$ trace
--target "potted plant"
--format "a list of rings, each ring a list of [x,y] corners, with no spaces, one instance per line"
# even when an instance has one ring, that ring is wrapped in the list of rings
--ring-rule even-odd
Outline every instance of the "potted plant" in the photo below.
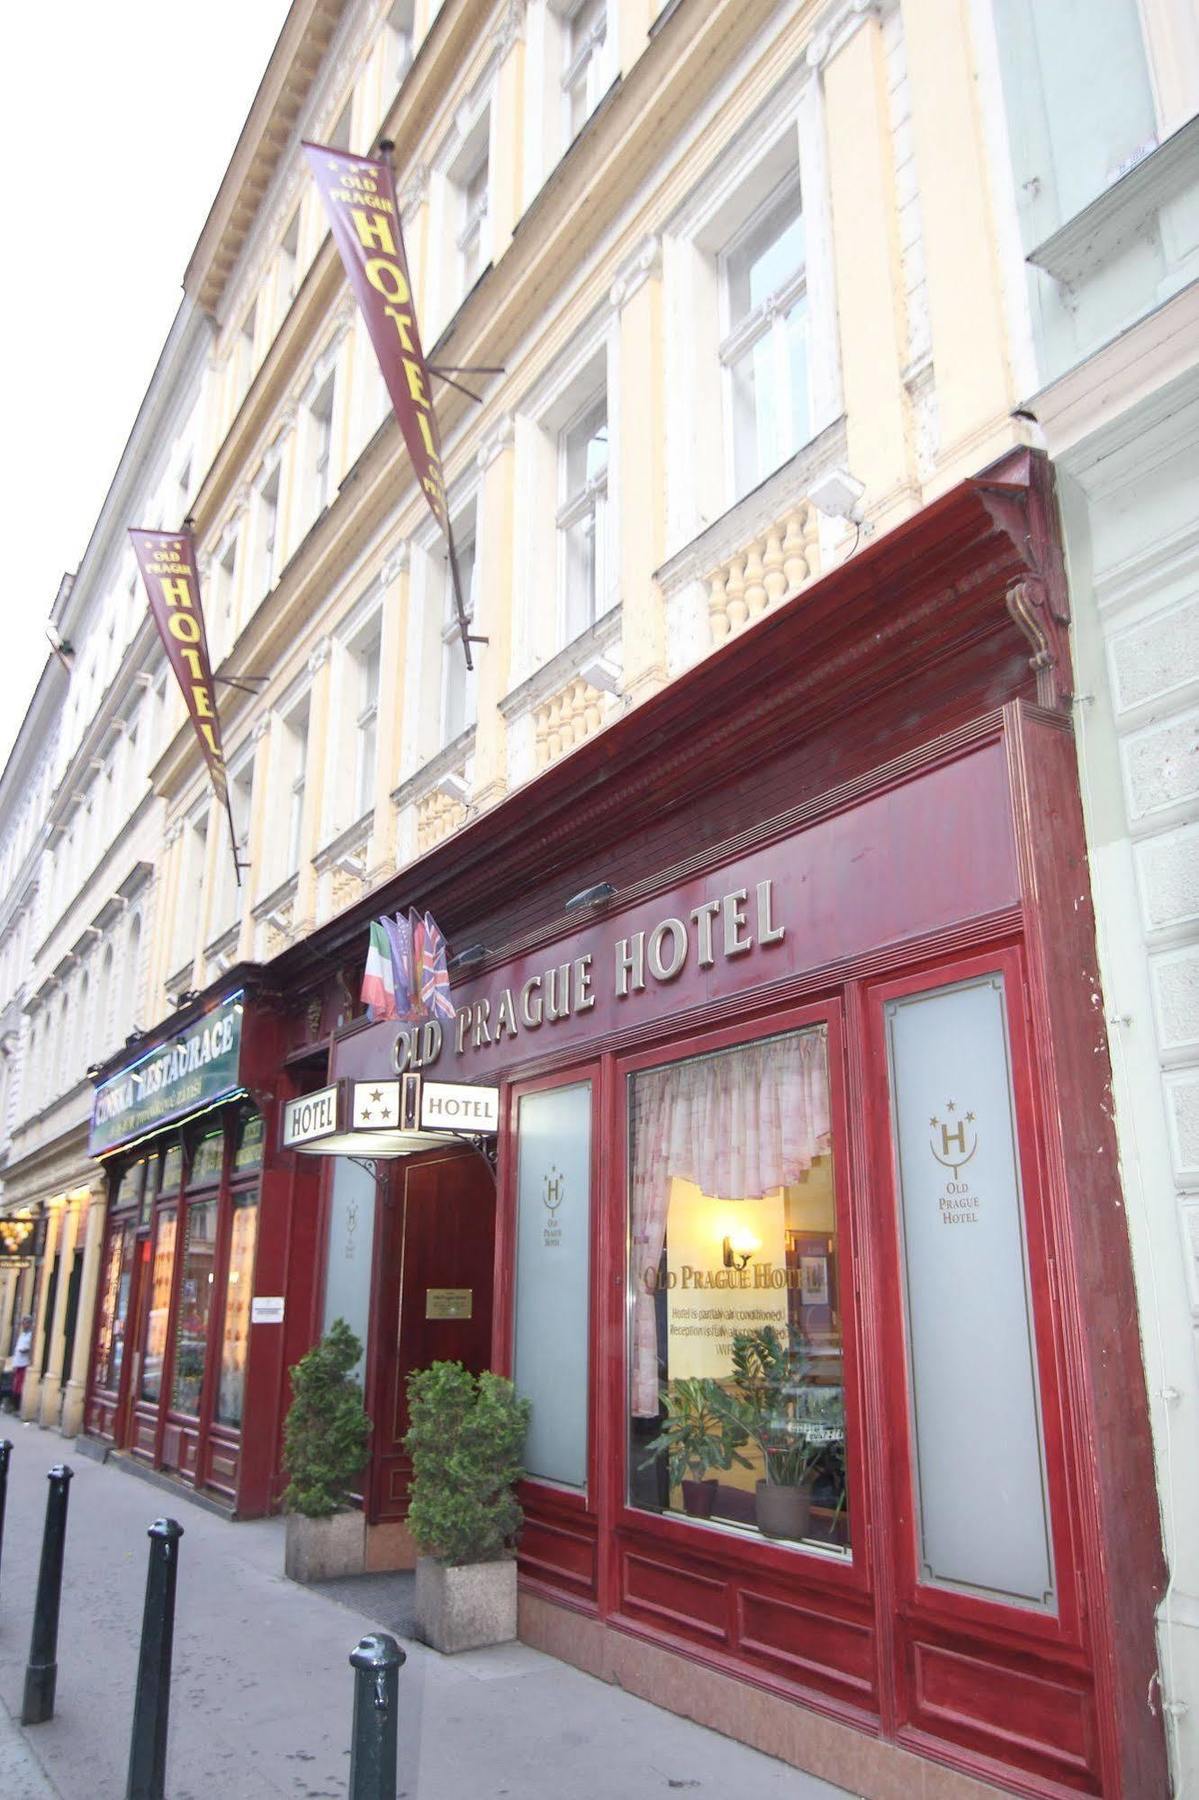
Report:
[[[662,1451],[668,1454],[670,1485],[681,1485],[684,1510],[691,1517],[710,1518],[719,1482],[705,1476],[708,1469],[727,1470],[735,1463],[747,1469],[753,1465],[738,1452],[748,1440],[746,1430],[721,1409],[718,1383],[707,1378],[679,1378],[660,1388],[661,1404],[666,1415],[658,1435],[647,1445],[647,1462]]]
[[[290,1370],[293,1398],[284,1426],[284,1465],[290,1479],[283,1498],[286,1510],[285,1572],[291,1579],[305,1583],[363,1571],[365,1563],[365,1524],[362,1512],[350,1503],[350,1489],[364,1462],[371,1425],[363,1409],[362,1387],[351,1375],[362,1355],[362,1345],[345,1321],[335,1320],[326,1335]]]
[[[422,1553],[416,1569],[416,1628],[419,1639],[446,1654],[515,1638],[517,1625],[514,1543],[524,1515],[513,1489],[524,1472],[520,1461],[532,1407],[506,1378],[487,1371],[476,1377],[458,1362],[442,1361],[410,1374],[407,1387],[410,1427],[403,1442],[413,1464],[408,1525]]]
[[[809,1534],[812,1478],[834,1434],[841,1428],[841,1390],[813,1385],[804,1349],[788,1336],[785,1341],[772,1325],[752,1330],[732,1334],[732,1379],[729,1388],[716,1387],[715,1398],[719,1411],[761,1449],[765,1474],[756,1485],[755,1510],[758,1528],[765,1536],[797,1540]]]

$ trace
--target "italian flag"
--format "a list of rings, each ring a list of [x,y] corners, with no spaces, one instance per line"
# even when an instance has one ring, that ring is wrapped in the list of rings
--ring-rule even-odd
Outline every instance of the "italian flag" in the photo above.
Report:
[[[369,1008],[373,1020],[387,1020],[397,1018],[394,978],[389,944],[382,922],[376,921],[370,925],[369,945],[359,999]]]

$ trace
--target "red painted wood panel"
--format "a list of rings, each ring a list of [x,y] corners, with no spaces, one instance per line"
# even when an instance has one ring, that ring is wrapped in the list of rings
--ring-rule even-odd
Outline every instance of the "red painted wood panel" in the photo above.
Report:
[[[826,1607],[798,1605],[744,1585],[737,1592],[736,1648],[750,1660],[760,1662],[784,1677],[849,1700],[873,1711],[877,1707],[875,1634],[870,1622],[836,1616]]]
[[[729,1583],[693,1569],[686,1570],[626,1549],[622,1558],[622,1608],[634,1617],[647,1617],[669,1630],[723,1645],[729,1641]]]
[[[1094,1697],[1087,1689],[1049,1673],[1033,1673],[1001,1665],[996,1657],[975,1655],[916,1639],[910,1646],[912,1688],[914,1699],[913,1724],[1049,1778],[1092,1792],[1098,1780]]]

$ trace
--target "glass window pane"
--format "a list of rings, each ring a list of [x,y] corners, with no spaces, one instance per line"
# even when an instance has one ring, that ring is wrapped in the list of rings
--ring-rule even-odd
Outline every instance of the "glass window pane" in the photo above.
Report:
[[[368,1343],[371,1274],[377,1186],[370,1170],[341,1156],[334,1159],[330,1206],[322,1330],[327,1332],[335,1318],[343,1318],[364,1346]],[[365,1359],[357,1367],[357,1379],[362,1379]]]
[[[140,1160],[127,1166],[121,1176],[113,1206],[119,1208],[140,1204],[146,1172],[146,1160]]]
[[[176,1208],[170,1207],[160,1211],[157,1224],[150,1299],[148,1310],[144,1358],[141,1373],[140,1393],[143,1400],[157,1401],[161,1398],[163,1365],[165,1357],[176,1234]]]
[[[729,253],[728,266],[730,327],[784,287],[803,269],[805,256],[804,227],[798,186],[792,184],[745,239]]]
[[[917,1545],[921,1580],[1049,1608],[1055,1600],[1047,1489],[1002,976],[998,972],[970,983],[906,997],[887,1004],[887,1018],[901,1219],[915,1468]]]
[[[110,1237],[100,1298],[96,1359],[96,1385],[115,1391],[120,1381],[136,1234],[131,1226],[113,1231]]]
[[[566,576],[566,640],[571,641],[593,623],[596,615],[596,552],[594,515],[588,512],[565,532]]]
[[[248,1355],[258,1212],[257,1195],[247,1195],[235,1199],[232,1216],[221,1357],[220,1377],[216,1416],[218,1423],[240,1427],[243,1416],[246,1367]]]
[[[776,354],[771,333],[767,331],[742,353],[731,368],[736,488],[738,497],[748,492],[784,459],[779,450],[780,426],[780,400]]]
[[[850,1540],[845,1453],[841,1295],[843,1281],[831,1152],[826,1032],[817,1028],[640,1073],[630,1081],[631,1183],[630,1501],[640,1508],[713,1519],[773,1538],[846,1551]]]
[[[806,296],[803,296],[789,309],[782,326],[789,398],[789,416],[786,422],[786,440],[779,445],[779,462],[785,460],[807,442],[811,432],[810,422],[808,312]]]
[[[583,1489],[587,1476],[590,1243],[590,1164],[591,1084],[585,1083],[522,1096],[519,1104],[517,1252],[513,1378],[520,1392],[532,1401],[532,1416],[525,1448],[525,1465],[532,1476]]]
[[[176,1143],[167,1149],[163,1162],[160,1192],[169,1196],[178,1191],[182,1174],[182,1144]]]
[[[219,1179],[222,1165],[224,1138],[223,1129],[218,1127],[201,1138],[195,1146],[189,1178],[189,1186]]]
[[[213,1294],[217,1200],[189,1204],[186,1220],[186,1237],[175,1340],[175,1356],[172,1404],[174,1410],[195,1415],[199,1411]]]
[[[234,1161],[235,1172],[241,1172],[258,1168],[262,1161],[265,1127],[261,1113],[254,1112],[243,1114],[239,1121],[237,1145]]]

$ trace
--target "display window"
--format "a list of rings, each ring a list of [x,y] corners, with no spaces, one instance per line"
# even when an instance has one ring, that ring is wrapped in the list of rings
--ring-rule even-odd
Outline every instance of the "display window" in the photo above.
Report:
[[[99,1296],[95,1379],[99,1386],[114,1392],[119,1388],[124,1359],[125,1338],[136,1246],[136,1233],[133,1225],[115,1226],[110,1233],[103,1277]]]
[[[168,1335],[176,1240],[177,1207],[171,1204],[159,1209],[155,1230],[150,1292],[146,1316],[146,1327],[139,1394],[142,1401],[157,1402],[161,1396]]]
[[[176,1313],[172,1397],[172,1409],[194,1416],[199,1414],[213,1304],[218,1206],[216,1197],[202,1201],[190,1201],[187,1206],[181,1279]]]
[[[259,1211],[256,1190],[234,1196],[227,1270],[216,1421],[222,1425],[240,1427],[243,1416],[247,1360],[249,1347],[254,1267]]]
[[[851,1527],[846,1460],[845,1403],[838,1230],[830,1110],[827,1029],[821,1025],[637,1071],[629,1077],[629,1503],[638,1509],[707,1521],[787,1544],[849,1554]]]

